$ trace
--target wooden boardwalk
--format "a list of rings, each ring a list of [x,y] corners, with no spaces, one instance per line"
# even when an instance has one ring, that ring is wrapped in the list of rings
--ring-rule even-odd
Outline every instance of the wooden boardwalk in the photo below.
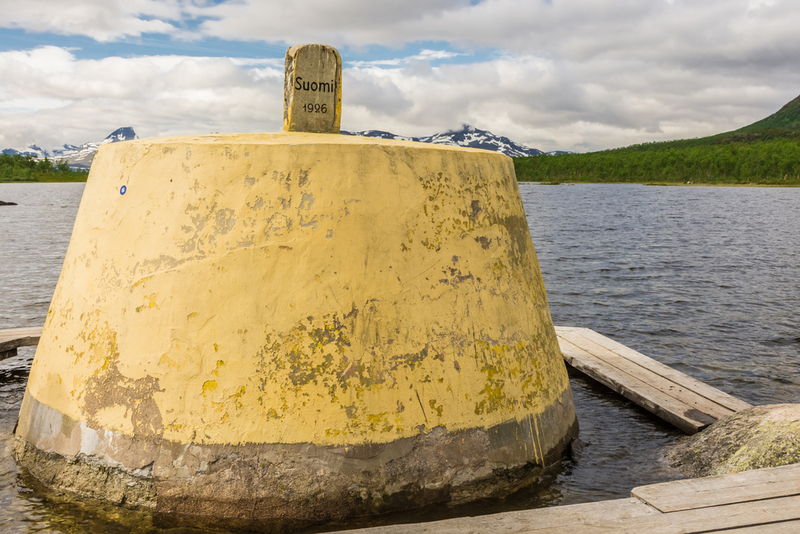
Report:
[[[37,345],[42,332],[42,327],[32,327],[28,328],[19,328],[0,330],[0,360],[12,357],[17,355],[17,348],[24,346],[33,346]]]
[[[351,534],[525,534],[685,534],[715,532],[726,532],[732,534],[777,534],[800,533],[800,463],[787,466],[705,478],[676,481],[633,488],[630,498],[496,514],[406,525],[395,525],[347,531]]]
[[[689,434],[693,434],[722,418],[751,407],[749,404],[658,362],[613,340],[586,328],[556,327],[556,331],[563,356],[567,364],[603,384]]]

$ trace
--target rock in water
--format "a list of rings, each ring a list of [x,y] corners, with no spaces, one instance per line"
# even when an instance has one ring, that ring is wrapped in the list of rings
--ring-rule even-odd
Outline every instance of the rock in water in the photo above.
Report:
[[[17,205],[17,203],[4,201],[0,201],[0,206],[6,206],[13,205]]]
[[[678,444],[666,455],[669,463],[691,477],[700,477],[745,471],[751,469],[774,467],[800,462],[800,404],[780,404],[753,407],[718,421],[703,431]]]

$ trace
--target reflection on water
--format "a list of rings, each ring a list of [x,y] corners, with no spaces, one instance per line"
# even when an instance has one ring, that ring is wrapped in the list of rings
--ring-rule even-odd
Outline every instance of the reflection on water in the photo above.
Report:
[[[794,314],[800,306],[800,235],[797,231],[800,211],[800,189],[648,187],[633,185],[544,186],[522,183],[520,187],[556,325],[589,327],[753,404],[797,402],[800,391],[800,328]],[[572,457],[548,470],[543,482],[500,502],[484,502],[461,507],[438,507],[385,517],[368,524],[386,524],[627,497],[633,487],[679,477],[662,462],[661,455],[682,433],[592,381],[571,373],[570,377],[581,429]],[[68,243],[83,184],[0,184],[0,200],[18,202],[18,206],[0,206],[0,328],[42,325]],[[151,516],[85,501],[78,502],[25,485],[10,455],[13,431],[34,349],[22,348],[18,357],[0,363],[0,532],[166,532],[153,526]]]

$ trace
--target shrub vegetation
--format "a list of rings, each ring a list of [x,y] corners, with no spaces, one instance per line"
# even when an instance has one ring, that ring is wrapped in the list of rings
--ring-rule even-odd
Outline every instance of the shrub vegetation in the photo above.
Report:
[[[54,163],[47,158],[40,160],[30,155],[12,154],[0,154],[0,182],[85,182],[88,176],[88,172],[71,170],[66,162],[62,161]]]

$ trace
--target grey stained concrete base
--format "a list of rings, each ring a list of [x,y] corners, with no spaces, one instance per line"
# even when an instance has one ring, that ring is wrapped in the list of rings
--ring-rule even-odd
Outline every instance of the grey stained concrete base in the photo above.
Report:
[[[30,410],[38,424],[19,429],[14,454],[21,468],[49,488],[127,505],[153,509],[161,526],[187,525],[282,531],[333,521],[419,507],[436,502],[456,503],[509,494],[538,481],[545,467],[559,461],[578,430],[570,390],[566,390],[563,397],[534,420],[511,421],[486,429],[476,428],[452,433],[440,426],[415,436],[388,443],[341,447],[306,444],[262,444],[216,445],[174,443],[158,439],[143,441],[115,435],[82,422],[75,422],[34,400],[22,410]],[[90,442],[95,444],[90,451],[84,446]]]
[[[102,500],[113,504],[139,508],[155,508],[156,502],[155,484],[152,477],[135,476],[126,470],[103,464],[90,457],[81,456],[66,458],[56,453],[42,451],[31,446],[23,439],[16,437],[14,444],[14,456],[20,466],[24,468],[26,475],[32,477],[47,488],[55,490],[66,490],[78,496]]]

